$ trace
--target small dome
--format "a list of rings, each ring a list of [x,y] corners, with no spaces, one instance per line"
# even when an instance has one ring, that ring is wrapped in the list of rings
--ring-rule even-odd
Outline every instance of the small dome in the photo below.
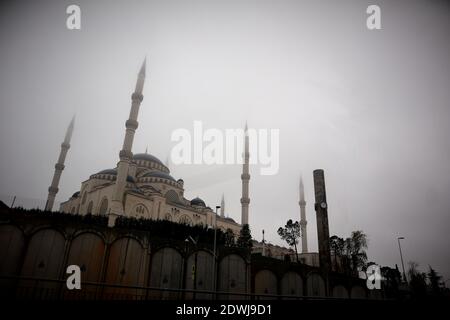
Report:
[[[206,206],[205,202],[201,199],[197,197],[193,199],[192,199],[190,203],[193,206],[199,206],[206,207]]]
[[[77,198],[79,196],[80,192],[79,191],[75,192],[72,196],[72,198]]]
[[[144,153],[138,153],[133,156],[133,160],[143,160],[148,161],[155,162],[159,164],[164,166],[164,164],[156,157],[150,154]]]
[[[153,177],[167,179],[172,181],[176,181],[171,175],[166,173],[157,171],[152,171],[154,172],[149,172],[143,175],[143,177]]]

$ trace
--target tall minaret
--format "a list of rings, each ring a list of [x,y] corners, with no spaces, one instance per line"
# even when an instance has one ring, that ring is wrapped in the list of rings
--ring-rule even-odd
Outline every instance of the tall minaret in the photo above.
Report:
[[[300,204],[300,223],[302,239],[302,253],[308,253],[307,238],[307,225],[305,207],[306,205],[304,193],[304,187],[302,177],[300,177],[299,189],[300,197],[299,206]]]
[[[225,216],[225,204],[224,195],[223,193],[221,201],[220,215],[223,219]]]
[[[55,198],[59,190],[58,187],[62,172],[65,167],[64,164],[67,153],[70,147],[70,142],[74,128],[75,116],[74,116],[71,121],[66,131],[64,141],[61,145],[61,149],[57,163],[55,165],[55,169],[51,185],[48,189],[48,196],[45,207],[45,211],[51,211],[53,207]]]
[[[123,203],[127,178],[130,164],[133,155],[131,151],[135,132],[138,127],[138,121],[137,121],[140,105],[143,99],[142,93],[145,79],[146,59],[144,61],[139,72],[136,84],[135,90],[131,97],[132,101],[129,117],[125,124],[126,130],[123,146],[119,154],[119,158],[115,188],[112,199],[112,207],[109,216],[108,225],[113,227],[117,216],[125,214],[124,209],[124,205]]]
[[[249,156],[250,158],[249,149],[249,139],[247,123],[246,122],[245,129],[244,148],[245,148],[244,152],[244,156],[243,171],[241,175],[242,185],[241,209],[241,225],[249,224],[248,218],[249,212],[249,205],[250,201],[249,196],[249,182],[250,178],[249,169]]]

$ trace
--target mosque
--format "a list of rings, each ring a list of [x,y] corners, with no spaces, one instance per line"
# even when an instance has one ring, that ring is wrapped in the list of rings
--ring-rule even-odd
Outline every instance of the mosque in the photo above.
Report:
[[[104,215],[108,216],[108,224],[114,227],[115,219],[120,216],[159,220],[163,219],[179,223],[193,225],[214,226],[225,231],[229,229],[237,236],[243,224],[248,224],[248,208],[250,200],[248,196],[249,172],[249,144],[248,133],[245,137],[245,161],[243,165],[242,182],[242,220],[240,224],[225,215],[225,205],[223,197],[219,214],[205,204],[203,200],[197,197],[191,200],[184,198],[184,181],[171,176],[169,168],[156,157],[146,152],[135,154],[131,153],[134,135],[138,127],[138,113],[143,97],[142,93],[145,80],[146,68],[145,59],[138,74],[135,90],[131,97],[132,101],[129,119],[126,122],[126,129],[123,147],[119,154],[119,162],[115,168],[105,169],[93,174],[86,180],[82,182],[80,190],[74,193],[71,198],[61,204],[60,211],[65,213],[80,214]],[[52,211],[58,188],[59,182],[64,166],[65,159],[70,146],[70,142],[74,126],[73,118],[67,130],[51,184],[48,190],[48,196],[46,204],[46,210]]]

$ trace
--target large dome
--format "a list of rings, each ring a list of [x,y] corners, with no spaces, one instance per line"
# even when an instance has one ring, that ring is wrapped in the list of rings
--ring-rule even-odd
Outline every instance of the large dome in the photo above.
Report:
[[[133,155],[133,160],[143,160],[148,161],[155,162],[159,164],[164,166],[164,164],[156,157],[150,154],[146,153],[139,153]]]
[[[177,181],[169,174],[164,172],[154,171],[153,172],[149,172],[144,174],[142,177],[151,177],[167,179],[173,181]]]

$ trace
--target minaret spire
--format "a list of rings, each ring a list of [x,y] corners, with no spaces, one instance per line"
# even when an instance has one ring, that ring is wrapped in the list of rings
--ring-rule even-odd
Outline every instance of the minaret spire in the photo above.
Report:
[[[136,83],[135,90],[131,97],[132,101],[129,117],[125,124],[126,128],[124,141],[122,149],[119,154],[119,158],[115,188],[112,198],[112,206],[109,215],[108,225],[112,227],[115,223],[117,216],[125,214],[123,201],[126,187],[126,180],[129,173],[129,168],[133,155],[131,150],[136,129],[138,128],[138,122],[137,120],[140,106],[143,99],[143,95],[142,93],[145,80],[146,70],[146,58],[145,58],[140,69]]]
[[[222,194],[221,205],[220,211],[220,215],[223,219],[225,216],[225,205],[224,194]]]
[[[60,179],[63,171],[65,167],[64,164],[67,153],[70,147],[70,143],[72,135],[74,128],[75,120],[75,116],[73,116],[71,121],[66,131],[65,137],[63,143],[61,144],[61,148],[60,152],[59,157],[55,165],[55,169],[52,181],[50,186],[48,189],[48,196],[45,207],[45,211],[52,211],[56,195],[59,190],[58,188]]]
[[[300,207],[300,225],[301,229],[302,245],[302,253],[308,253],[307,236],[307,229],[306,227],[307,225],[305,207],[306,205],[304,193],[304,188],[302,176],[300,176],[299,189],[299,195],[300,199],[299,203]]]
[[[242,185],[241,209],[241,225],[249,224],[249,205],[250,201],[249,196],[249,182],[250,178],[249,169],[249,156],[250,158],[249,149],[249,139],[247,123],[246,121],[245,127],[244,148],[244,152],[243,156],[244,156],[243,170],[241,175]]]

